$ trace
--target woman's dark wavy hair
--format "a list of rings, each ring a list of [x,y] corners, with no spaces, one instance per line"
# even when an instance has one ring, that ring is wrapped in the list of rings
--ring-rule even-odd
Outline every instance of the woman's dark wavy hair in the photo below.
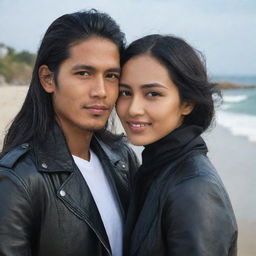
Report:
[[[51,94],[45,92],[40,83],[38,71],[41,65],[47,65],[54,74],[55,81],[56,80],[60,64],[69,57],[69,51],[70,47],[93,36],[97,36],[108,39],[116,45],[122,56],[125,46],[125,37],[116,23],[110,16],[92,9],[93,10],[77,12],[70,14],[66,14],[56,19],[48,28],[43,38],[38,52],[33,71],[32,78],[28,92],[22,107],[18,114],[14,119],[5,137],[3,148],[2,155],[9,151],[16,146],[26,142],[36,141],[40,142],[44,141],[55,120],[55,116],[51,98]],[[110,134],[105,127],[102,131],[98,132],[100,137],[111,138]]]
[[[209,82],[204,62],[200,53],[194,49],[182,39],[175,36],[154,34],[153,35],[149,35],[132,42],[126,50],[122,58],[121,63],[122,66],[133,57],[144,54],[148,54],[156,59],[165,66],[169,73],[171,79],[177,87],[180,95],[181,101],[187,101],[195,104],[193,111],[189,115],[184,117],[184,124],[191,124],[200,126],[205,130],[209,127],[214,117],[214,105],[213,94],[221,95],[218,87],[214,84]]]

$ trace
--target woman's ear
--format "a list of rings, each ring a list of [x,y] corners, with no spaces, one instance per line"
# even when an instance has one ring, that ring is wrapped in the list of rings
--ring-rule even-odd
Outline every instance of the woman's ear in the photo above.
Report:
[[[185,101],[182,103],[181,110],[181,114],[184,115],[189,115],[193,110],[195,106],[196,105],[192,102]]]
[[[51,71],[50,70],[47,65],[43,65],[39,67],[39,72],[38,70],[39,76],[39,78],[42,86],[47,93],[53,93],[55,90],[55,84],[54,77],[54,73]]]

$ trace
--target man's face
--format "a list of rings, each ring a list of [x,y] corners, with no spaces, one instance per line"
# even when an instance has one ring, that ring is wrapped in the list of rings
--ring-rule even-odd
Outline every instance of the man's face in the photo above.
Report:
[[[70,57],[63,62],[60,66],[56,84],[52,96],[53,104],[57,119],[63,128],[70,129],[78,129],[82,131],[93,131],[101,129],[104,127],[117,99],[119,89],[118,87],[120,72],[120,58],[117,46],[109,40],[98,37],[93,37],[75,45],[70,48]]]

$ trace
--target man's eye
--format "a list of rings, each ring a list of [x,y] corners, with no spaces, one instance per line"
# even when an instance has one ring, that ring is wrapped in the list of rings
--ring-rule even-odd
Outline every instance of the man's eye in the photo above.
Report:
[[[80,71],[75,73],[76,75],[85,76],[89,76],[90,75],[89,72],[85,71]]]
[[[131,93],[128,91],[122,90],[119,92],[119,96],[131,96]]]
[[[114,79],[119,79],[120,75],[119,77],[119,74],[114,73],[110,73],[106,75],[107,78]]]
[[[152,97],[161,96],[161,94],[157,92],[153,91],[151,92],[146,93],[146,96]]]

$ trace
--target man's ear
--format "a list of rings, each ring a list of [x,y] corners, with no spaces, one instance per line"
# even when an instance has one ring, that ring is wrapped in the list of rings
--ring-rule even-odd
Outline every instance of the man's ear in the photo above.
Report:
[[[196,105],[192,102],[184,101],[182,104],[181,109],[182,115],[189,115],[193,110],[195,106]]]
[[[51,71],[50,70],[47,65],[43,65],[39,67],[39,71],[38,72],[40,81],[42,86],[47,93],[53,93],[55,90],[55,84],[54,77],[54,73]]]

